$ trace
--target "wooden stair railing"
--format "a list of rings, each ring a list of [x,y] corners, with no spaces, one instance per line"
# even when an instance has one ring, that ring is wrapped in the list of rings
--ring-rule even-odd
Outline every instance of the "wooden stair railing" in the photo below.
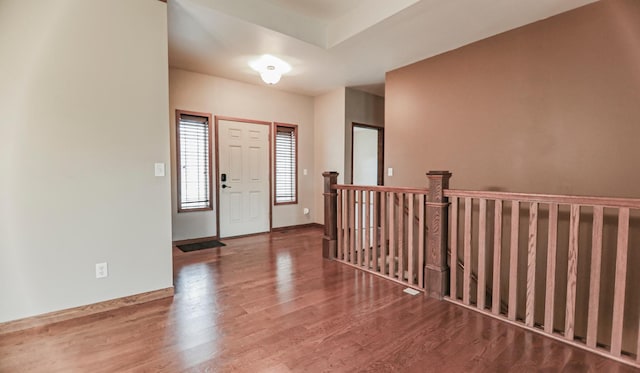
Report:
[[[447,235],[445,230],[440,227],[446,219],[448,206],[443,194],[451,174],[445,171],[428,173],[429,189],[375,186],[368,187],[348,185],[337,185],[337,172],[325,172],[325,227],[325,235],[323,239],[323,256],[340,261],[422,290],[431,296],[441,299],[448,293]],[[379,227],[380,234],[372,234],[372,227]]]
[[[458,266],[452,266],[450,296],[447,300],[524,328],[636,367],[640,367],[640,313],[638,309],[628,307],[629,297],[638,294],[627,285],[628,278],[638,280],[639,276],[631,270],[630,255],[630,216],[640,216],[640,199],[609,198],[475,191],[447,190],[443,193],[451,200],[451,258],[462,252],[462,294],[457,292]],[[601,298],[606,296],[613,292],[611,313],[607,316],[601,312]],[[520,226],[521,216],[528,216],[528,235],[521,237]],[[472,287],[472,263],[477,263],[478,285],[474,293]],[[487,228],[490,203],[493,204],[493,232]],[[580,281],[578,261],[589,264]],[[505,204],[510,207],[508,225],[503,218]],[[519,255],[524,255],[526,267],[523,272],[519,267]],[[489,276],[493,278],[490,298],[486,293]],[[557,276],[558,270],[566,273],[567,280],[561,282]],[[583,307],[578,306],[579,292],[588,304]],[[499,279],[506,270],[509,281],[503,284]],[[614,256],[613,261],[602,260],[609,251]],[[542,288],[538,282],[543,274],[546,286]],[[607,214],[609,218],[609,229],[603,229]],[[558,312],[564,315],[564,320],[556,320]],[[501,234],[504,227],[508,232],[508,239]],[[545,254],[547,259],[541,262],[536,258]],[[606,273],[613,273],[610,279],[601,278]],[[489,238],[493,238],[493,248],[488,247]],[[488,263],[492,263],[492,273],[487,272]],[[586,230],[586,234],[581,241],[581,230]],[[506,310],[502,304],[503,298],[507,304]]]
[[[337,221],[336,250],[331,257],[342,262],[424,291],[425,230],[418,227],[425,227],[425,205],[427,189],[399,188],[373,186],[333,185],[337,199],[336,214]],[[417,216],[417,222],[407,217],[410,216]]]
[[[632,270],[629,260],[638,260],[640,228],[630,237],[630,224],[633,219],[640,225],[640,199],[634,199],[450,190],[448,184],[451,174],[447,172],[429,172],[429,189],[337,185],[337,172],[325,173],[325,234],[323,238],[323,256],[422,290],[431,297],[446,300],[481,313],[636,367],[640,369],[640,310],[634,309],[639,297],[634,287],[640,280],[640,272]],[[528,206],[528,234],[520,235],[521,210]],[[579,262],[589,266],[587,279],[579,277]],[[579,307],[578,297],[586,291],[588,306]],[[604,302],[611,302],[612,310],[600,310]],[[589,228],[590,242],[579,231]],[[555,276],[558,271],[566,272],[566,279]],[[510,280],[504,283],[501,279],[503,272]],[[519,263],[526,263],[526,270],[519,269]],[[542,275],[546,286],[537,283]],[[502,210],[511,205],[510,214]],[[541,254],[547,258],[537,263]],[[556,317],[558,313],[564,314],[564,319]],[[562,254],[567,262],[559,261]],[[612,279],[602,277],[610,274]]]

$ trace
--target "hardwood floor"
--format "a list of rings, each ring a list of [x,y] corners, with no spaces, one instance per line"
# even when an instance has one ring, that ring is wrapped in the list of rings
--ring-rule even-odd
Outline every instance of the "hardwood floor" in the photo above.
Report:
[[[315,227],[226,240],[227,247],[184,253],[174,249],[175,297],[63,322],[48,326],[0,336],[0,372],[374,372],[530,372],[633,372],[632,368],[529,332],[448,303],[402,293],[402,286],[321,258],[321,231]]]

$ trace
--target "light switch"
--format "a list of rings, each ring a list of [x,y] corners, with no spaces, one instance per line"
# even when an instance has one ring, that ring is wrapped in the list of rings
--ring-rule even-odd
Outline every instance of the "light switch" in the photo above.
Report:
[[[303,175],[306,176],[308,172],[307,173],[307,169],[303,169]]]
[[[165,167],[164,163],[155,163],[155,176],[160,177],[166,176],[165,175]]]
[[[388,170],[388,176],[393,176],[393,168],[389,167]]]

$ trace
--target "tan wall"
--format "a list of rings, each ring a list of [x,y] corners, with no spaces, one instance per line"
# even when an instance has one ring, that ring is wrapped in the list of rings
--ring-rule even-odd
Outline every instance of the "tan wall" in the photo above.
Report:
[[[298,124],[298,185],[299,193],[298,204],[290,205],[273,206],[272,226],[279,227],[310,223],[314,221],[316,210],[314,206],[314,183],[316,173],[314,169],[314,138],[313,134],[314,113],[313,98],[272,89],[266,86],[253,85],[202,74],[171,68],[169,72],[170,80],[171,153],[173,169],[175,169],[175,109],[209,113],[215,116],[225,116],[274,122]],[[172,196],[173,240],[180,240],[217,235],[216,228],[216,211],[177,213],[176,174],[172,172]],[[302,210],[306,207],[310,209],[310,215],[304,215]],[[316,180],[317,188],[322,185]],[[302,172],[307,168],[307,176]],[[260,78],[256,76],[257,83]]]
[[[429,170],[448,170],[453,171],[452,188],[467,189],[616,196],[640,198],[640,175],[637,171],[640,149],[640,0],[614,0],[599,2],[464,47],[388,73],[386,83],[385,166],[394,168],[394,176],[384,178],[387,185],[410,186],[427,186],[425,172]],[[615,216],[605,219],[603,291],[599,340],[607,344],[610,333],[611,308],[615,253]],[[590,212],[587,208],[582,216],[578,267],[577,335],[585,334],[590,256]],[[629,276],[625,321],[624,347],[628,350],[634,349],[640,297],[635,286],[640,280],[638,272],[632,270]],[[566,211],[560,215],[557,304],[564,305],[568,233],[568,215]],[[538,239],[538,289],[544,289],[544,265],[546,258],[546,217],[542,211]],[[636,214],[632,221],[629,267],[636,268],[639,263],[640,223]],[[518,268],[523,274],[526,267],[527,215],[522,207]],[[523,312],[525,280],[519,277],[519,313]],[[536,319],[540,321],[543,310],[542,298],[536,297]],[[556,308],[556,327],[563,327],[564,312]],[[503,300],[509,280],[503,276]],[[507,264],[508,251],[503,251],[503,269]],[[503,232],[508,232],[508,221],[505,217]]]
[[[139,1],[121,0],[99,1],[70,0],[46,1],[1,0],[0,8],[0,181],[0,322],[88,304],[172,286],[170,200],[169,177],[154,177],[154,162],[169,164],[169,142],[166,4],[159,1]],[[99,262],[109,262],[109,278],[95,279],[95,264]]]
[[[344,136],[345,131],[344,127],[345,119],[345,88],[341,87],[325,94],[314,98],[314,133],[315,137],[314,146],[314,156],[315,172],[313,175],[313,182],[316,187],[314,202],[316,212],[314,216],[315,222],[322,224],[324,223],[323,196],[322,197],[323,185],[323,178],[321,174],[325,171],[335,171],[339,172],[338,183],[344,183],[344,168],[345,162],[344,145],[345,141]]]
[[[386,167],[394,167],[395,175],[384,180],[390,185],[426,186],[426,170],[446,169],[453,171],[452,186],[456,188],[497,189],[514,191],[640,197],[640,175],[637,171],[637,162],[640,158],[640,23],[640,1],[618,0],[600,2],[487,39],[388,73],[386,84]]]

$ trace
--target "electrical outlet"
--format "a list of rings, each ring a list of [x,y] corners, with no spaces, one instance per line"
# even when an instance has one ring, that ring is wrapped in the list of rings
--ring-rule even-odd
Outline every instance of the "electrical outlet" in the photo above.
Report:
[[[164,163],[155,163],[154,166],[154,172],[155,176],[160,177],[166,176],[165,175],[165,167]]]
[[[105,262],[101,263],[97,263],[95,266],[96,276],[96,278],[104,278],[108,277],[108,264]]]

